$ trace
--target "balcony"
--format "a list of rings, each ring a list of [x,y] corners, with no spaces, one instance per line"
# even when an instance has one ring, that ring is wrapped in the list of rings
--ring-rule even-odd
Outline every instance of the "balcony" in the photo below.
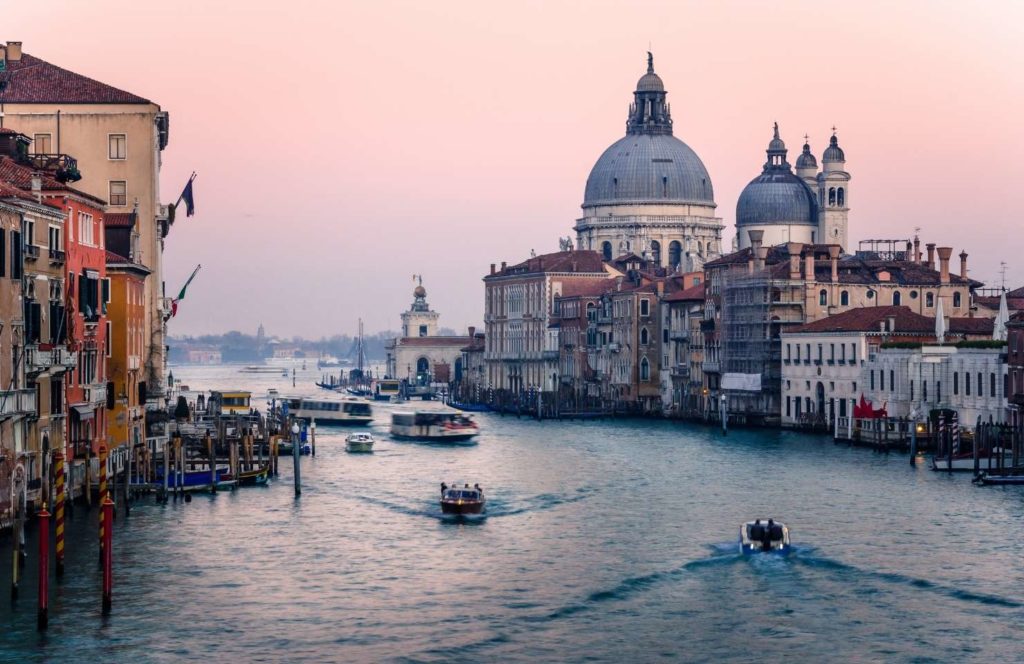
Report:
[[[62,250],[51,247],[49,250],[49,259],[52,264],[64,264],[66,261],[66,252]]]
[[[717,361],[709,361],[704,362],[702,366],[703,372],[708,373],[720,373],[720,363]]]
[[[33,413],[36,411],[36,393],[34,389],[20,389],[22,390],[0,391],[0,418],[4,418]]]
[[[545,350],[540,353],[543,360],[557,360],[559,357],[559,350]]]
[[[674,378],[688,379],[690,375],[690,368],[686,365],[677,365],[672,367],[670,371],[671,376]]]
[[[35,260],[39,258],[40,252],[40,248],[38,245],[30,244],[25,244],[23,250],[24,256],[26,260]]]
[[[38,153],[27,155],[27,160],[35,169],[52,172],[55,179],[62,183],[77,182],[82,178],[78,168],[76,159],[63,153]]]
[[[31,345],[26,347],[26,371],[30,374],[38,374],[51,368],[53,364],[53,350],[41,350],[38,345]]]
[[[78,362],[77,352],[68,350],[65,348],[56,348],[53,352],[53,363],[63,367],[66,369],[71,369],[77,366]]]
[[[669,332],[669,336],[670,340],[679,341],[688,341],[691,333],[687,330],[674,330]]]
[[[84,401],[96,405],[105,403],[106,399],[106,386],[101,383],[99,384],[92,384],[85,387],[83,391],[84,393]]]
[[[621,349],[621,345],[617,342],[612,342],[607,345],[607,350],[611,352],[619,352]]]

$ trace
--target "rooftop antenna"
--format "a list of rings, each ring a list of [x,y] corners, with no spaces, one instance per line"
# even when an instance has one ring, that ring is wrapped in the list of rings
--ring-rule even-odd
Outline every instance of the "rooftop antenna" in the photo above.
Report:
[[[1001,286],[1001,290],[1005,292],[1006,290],[1006,275],[1008,267],[1007,263],[1005,261],[1001,261],[1000,264]]]

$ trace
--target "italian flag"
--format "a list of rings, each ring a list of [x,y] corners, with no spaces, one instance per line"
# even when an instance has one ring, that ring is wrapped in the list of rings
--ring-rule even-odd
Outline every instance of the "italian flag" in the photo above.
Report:
[[[187,288],[191,283],[202,266],[197,264],[197,266],[181,289],[177,297],[172,299],[172,304],[170,317],[173,317],[177,314],[178,302],[185,298]]]

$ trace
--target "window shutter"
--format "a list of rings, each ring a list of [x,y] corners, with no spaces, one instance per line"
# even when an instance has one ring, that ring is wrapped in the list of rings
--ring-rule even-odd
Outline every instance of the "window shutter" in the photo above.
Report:
[[[102,311],[105,315],[107,312],[107,304],[110,300],[110,281],[107,277],[102,280]]]
[[[37,344],[40,340],[41,322],[41,304],[34,301],[30,303],[30,316],[32,323],[32,341]]]
[[[22,250],[21,233],[17,231],[12,231],[11,236],[11,269],[10,271],[12,279],[21,279],[23,266],[22,259]]]
[[[6,237],[7,233],[6,229],[0,228],[0,277],[6,276],[6,267],[7,263],[6,248]]]

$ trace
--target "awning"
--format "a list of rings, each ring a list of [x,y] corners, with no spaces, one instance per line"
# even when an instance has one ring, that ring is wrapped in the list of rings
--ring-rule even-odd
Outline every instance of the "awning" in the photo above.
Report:
[[[88,404],[81,405],[72,405],[72,409],[77,413],[80,420],[84,421],[92,419],[95,415],[95,406]]]

